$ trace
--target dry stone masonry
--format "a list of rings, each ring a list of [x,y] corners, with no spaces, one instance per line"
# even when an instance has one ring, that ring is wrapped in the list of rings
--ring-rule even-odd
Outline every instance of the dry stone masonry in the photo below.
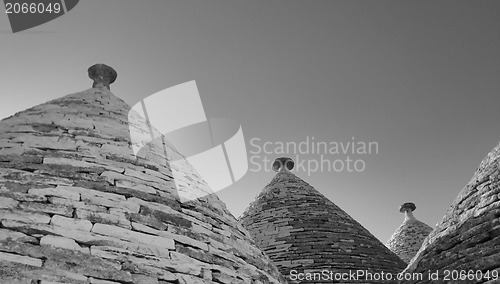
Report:
[[[117,74],[105,65],[90,67],[89,73],[102,79],[94,84],[94,88],[45,103],[16,114],[0,122],[0,283],[11,284],[23,283],[118,284],[165,284],[169,283],[188,284],[251,284],[286,283],[276,268],[254,243],[247,232],[228,211],[223,203],[213,194],[187,202],[180,202],[164,150],[170,146],[157,141],[147,147],[144,158],[133,156],[129,135],[128,106],[107,90]],[[185,169],[184,189],[207,187],[188,164]],[[149,126],[139,119],[134,120],[136,131],[146,133]]]
[[[116,79],[117,78],[117,74],[115,70],[109,66],[108,66],[104,64],[95,64],[88,69],[88,74],[90,79],[91,78],[94,82],[91,88],[101,88],[103,87],[109,90],[110,90],[110,86],[109,85],[113,83]]]
[[[424,240],[432,230],[432,228],[426,224],[418,220],[414,217],[412,212],[416,209],[415,203],[406,203],[400,206],[400,212],[405,214],[405,218],[403,222],[396,230],[386,244],[387,247],[407,263],[416,255]]]
[[[244,213],[240,219],[243,225],[250,233],[259,246],[272,260],[290,283],[332,283],[332,281],[294,281],[296,273],[320,272],[324,270],[335,273],[346,273],[350,271],[363,270],[374,272],[396,273],[400,272],[405,268],[406,264],[386,247],[367,230],[341,209],[310,185],[290,172],[293,167],[293,161],[288,158],[280,158],[275,161],[273,168],[278,171],[276,175]],[[366,283],[363,281],[340,281],[344,283]],[[365,281],[371,283],[378,283],[378,281]]]
[[[421,281],[409,281],[406,283],[436,283],[427,276],[428,271],[438,271],[440,280],[449,283],[499,283],[497,279],[491,279],[492,274],[499,275],[500,269],[500,144],[498,144],[481,163],[470,181],[463,189],[453,203],[441,221],[425,240],[416,256],[412,260],[405,272],[412,273],[421,273],[425,275]],[[471,272],[475,275],[471,279],[445,281],[446,275],[455,277],[449,273],[454,271],[455,276],[462,271]]]

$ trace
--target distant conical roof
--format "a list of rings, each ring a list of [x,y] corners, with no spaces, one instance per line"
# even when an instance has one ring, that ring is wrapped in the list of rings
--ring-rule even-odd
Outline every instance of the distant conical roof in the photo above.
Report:
[[[405,214],[405,218],[403,222],[396,230],[386,244],[387,247],[404,261],[408,263],[418,251],[422,243],[432,230],[430,226],[418,220],[414,217],[412,212],[416,209],[415,203],[406,203],[400,206],[400,212]]]
[[[245,211],[240,219],[244,227],[247,228],[259,247],[270,257],[290,283],[332,283],[334,279],[326,279],[311,281],[300,281],[298,273],[319,272],[323,270],[339,275],[359,270],[375,272],[396,273],[402,271],[407,265],[386,247],[366,229],[340,208],[307,183],[289,171],[293,166],[293,161],[286,158],[280,158],[273,165],[273,169],[279,171],[271,181]],[[355,282],[345,278],[342,282]],[[364,283],[358,279],[357,283]]]
[[[223,203],[213,194],[186,202],[181,202],[172,175],[172,171],[163,151],[168,145],[156,141],[145,148],[144,158],[132,153],[129,128],[148,136],[150,127],[140,116],[129,122],[129,106],[109,92],[109,85],[116,77],[116,72],[103,64],[89,69],[89,74],[95,78],[94,88],[45,103],[21,112],[0,122],[0,283],[126,283],[147,284],[170,283],[188,284],[215,283],[286,283],[276,268],[254,243],[247,232],[228,211]],[[188,191],[207,186],[187,164],[181,182]]]
[[[408,272],[422,273],[426,274],[428,270],[439,271],[439,279],[443,280],[447,273],[454,271],[471,271],[474,275],[472,279],[465,279],[465,283],[497,283],[500,266],[500,142],[483,160],[470,181],[461,191],[441,221],[425,240],[419,251],[406,270]],[[431,283],[425,275],[423,281],[410,281],[407,283]]]

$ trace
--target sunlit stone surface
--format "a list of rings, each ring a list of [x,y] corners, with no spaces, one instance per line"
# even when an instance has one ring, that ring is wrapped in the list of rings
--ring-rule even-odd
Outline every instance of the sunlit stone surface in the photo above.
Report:
[[[396,273],[401,271],[405,268],[406,264],[386,247],[367,230],[340,208],[307,183],[290,172],[293,167],[293,163],[289,162],[287,158],[278,158],[273,167],[278,173],[243,214],[240,221],[248,230],[259,246],[272,260],[290,283],[332,283],[332,279],[327,279],[311,281],[294,281],[295,273],[321,272],[325,270],[329,273],[347,273],[359,270],[375,272]],[[380,281],[372,281],[346,280],[341,283],[377,283]]]
[[[0,283],[123,283],[137,284],[176,283],[186,284],[209,283],[286,283],[275,266],[254,244],[247,231],[240,226],[215,194],[187,202],[180,202],[168,162],[163,155],[163,145],[152,144],[142,152],[144,158],[137,158],[132,154],[128,119],[129,106],[109,92],[107,83],[112,82],[106,78],[97,87],[36,106],[6,119],[0,123]],[[207,186],[187,164],[183,182],[185,189],[195,190]],[[148,127],[138,119],[133,122],[138,132]]]

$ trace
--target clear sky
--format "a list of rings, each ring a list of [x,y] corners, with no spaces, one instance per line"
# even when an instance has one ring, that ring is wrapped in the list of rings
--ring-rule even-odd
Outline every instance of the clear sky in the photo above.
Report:
[[[37,104],[92,87],[86,69],[94,63],[105,63],[117,69],[118,79],[111,87],[112,91],[131,105],[162,89],[195,79],[208,117],[228,117],[241,123],[249,152],[257,149],[249,143],[251,139],[260,138],[259,146],[266,142],[300,142],[311,136],[317,141],[346,143],[353,140],[378,143],[378,153],[349,155],[353,160],[364,160],[365,168],[362,172],[315,171],[309,174],[302,170],[295,172],[352,216],[384,243],[404,219],[397,209],[402,203],[411,201],[417,204],[416,217],[432,226],[440,220],[456,196],[471,177],[480,161],[496,144],[500,137],[498,126],[500,119],[500,1],[259,1],[163,1],[83,0],[66,15],[39,27],[12,34],[6,14],[0,15],[0,78],[1,88],[0,118]],[[250,171],[240,181],[218,193],[235,216],[239,216],[273,176],[273,172]],[[319,154],[299,155],[299,159],[320,160]],[[326,155],[328,160],[347,159],[346,155]],[[260,154],[261,158],[274,159],[278,154]]]

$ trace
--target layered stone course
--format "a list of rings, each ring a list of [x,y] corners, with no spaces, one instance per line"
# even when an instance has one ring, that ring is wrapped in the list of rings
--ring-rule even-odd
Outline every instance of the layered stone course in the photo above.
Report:
[[[500,143],[483,160],[470,181],[461,191],[441,221],[425,240],[422,246],[405,271],[409,273],[422,273],[426,275],[429,270],[438,271],[440,280],[444,279],[445,271],[466,271],[481,272],[484,276],[488,271],[491,278],[492,271],[496,271],[496,275],[500,274],[500,163]],[[475,278],[466,280],[459,283],[498,283],[498,279]],[[434,283],[425,276],[422,281],[408,281],[405,283]]]
[[[408,203],[413,205],[413,208],[404,208],[404,205],[409,204],[405,203],[399,212],[405,213],[405,218],[403,222],[396,230],[387,242],[386,246],[408,264],[421,247],[422,243],[432,230],[430,226],[416,219],[412,213],[416,206],[413,203]]]
[[[341,209],[319,192],[307,183],[288,171],[282,170],[270,182],[241,216],[240,221],[248,230],[258,245],[272,260],[287,279],[289,283],[333,283],[328,279],[309,281],[293,281],[290,272],[294,270],[299,273],[318,272],[325,270],[335,273],[349,273],[349,271],[364,270],[374,272],[396,273],[400,272],[405,268],[406,264],[387,248],[367,230]],[[379,283],[376,281],[347,281],[341,283]]]
[[[34,107],[3,120],[0,124],[0,283],[69,283],[73,284],[92,283],[150,284],[163,283],[195,284],[200,283],[249,284],[286,283],[276,268],[254,243],[247,232],[228,211],[215,194],[187,202],[180,201],[164,149],[176,150],[158,140],[147,147],[139,158],[132,154],[129,135],[128,106],[105,88],[94,88]],[[182,190],[208,190],[205,182],[186,164]],[[146,133],[149,126],[138,118],[130,123],[135,123],[135,131]]]

